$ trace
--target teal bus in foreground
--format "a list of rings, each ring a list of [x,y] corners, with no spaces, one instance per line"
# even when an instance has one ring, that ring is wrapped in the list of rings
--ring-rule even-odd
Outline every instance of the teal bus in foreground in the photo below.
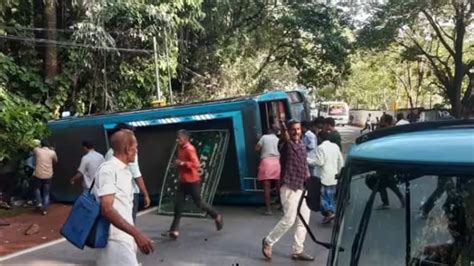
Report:
[[[135,131],[139,147],[139,162],[141,171],[151,195],[156,199],[161,190],[167,166],[175,144],[175,132],[180,129],[195,130],[228,130],[230,136],[227,151],[224,159],[223,170],[217,190],[216,200],[227,203],[252,203],[261,197],[255,197],[260,188],[256,178],[258,158],[253,148],[260,137],[274,123],[280,120],[297,119],[302,120],[309,119],[309,109],[304,91],[272,91],[257,95],[181,105],[175,105],[134,111],[79,117],[71,117],[50,121],[48,125],[52,132],[51,141],[54,145],[60,161],[55,168],[55,176],[52,187],[52,194],[58,201],[73,201],[80,192],[80,188],[71,186],[69,180],[75,173],[82,155],[81,142],[85,140],[91,140],[95,145],[97,150],[104,155],[108,147],[108,131],[120,123],[126,123],[136,127]]]
[[[474,120],[451,120],[435,122],[417,123],[380,130],[361,136],[350,150],[339,181],[337,212],[332,235],[332,247],[328,259],[328,265],[452,265],[469,266],[474,265]],[[381,205],[379,193],[388,193],[388,206]],[[395,190],[401,191],[402,197],[395,197]]]

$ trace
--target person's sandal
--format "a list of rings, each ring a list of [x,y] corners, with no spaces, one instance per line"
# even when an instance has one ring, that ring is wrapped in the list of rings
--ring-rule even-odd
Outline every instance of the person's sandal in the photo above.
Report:
[[[272,254],[272,247],[268,244],[266,242],[266,238],[263,238],[262,241],[262,253],[266,260],[271,260]]]
[[[166,237],[168,237],[173,240],[177,240],[177,239],[179,236],[179,232],[177,231],[168,231],[163,233],[162,232],[161,236]]]
[[[292,257],[293,260],[308,261],[314,261],[315,259],[315,258],[309,255],[304,253],[304,252],[297,254],[293,254]]]

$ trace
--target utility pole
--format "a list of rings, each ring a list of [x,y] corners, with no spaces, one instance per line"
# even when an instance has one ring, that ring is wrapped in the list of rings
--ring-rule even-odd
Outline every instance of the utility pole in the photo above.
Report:
[[[156,84],[158,101],[161,101],[161,94],[160,87],[159,72],[158,57],[157,46],[157,42],[156,37],[153,37],[154,55],[155,62],[155,66]]]
[[[168,44],[168,34],[166,34],[165,37],[165,51],[168,74],[168,78],[169,90],[170,103],[173,104],[173,96],[171,78],[171,71],[169,61]]]

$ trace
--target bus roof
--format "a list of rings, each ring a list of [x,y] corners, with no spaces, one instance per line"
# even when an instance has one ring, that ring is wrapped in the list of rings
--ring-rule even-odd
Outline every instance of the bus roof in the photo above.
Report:
[[[474,120],[457,121],[445,122],[417,123],[413,125],[399,126],[378,133],[368,134],[358,139],[357,144],[349,151],[348,160],[356,159],[417,164],[454,165],[465,165],[470,167],[474,167]]]
[[[56,127],[61,127],[70,124],[75,124],[79,122],[81,124],[97,124],[110,122],[126,122],[136,120],[140,120],[146,117],[169,117],[193,114],[206,114],[216,112],[221,112],[223,108],[225,109],[230,107],[252,102],[258,102],[278,100],[288,99],[286,92],[282,91],[272,91],[261,94],[229,98],[211,101],[198,102],[187,104],[178,104],[159,107],[128,111],[116,112],[104,114],[96,114],[77,117],[68,117],[55,120],[49,121],[49,126]]]

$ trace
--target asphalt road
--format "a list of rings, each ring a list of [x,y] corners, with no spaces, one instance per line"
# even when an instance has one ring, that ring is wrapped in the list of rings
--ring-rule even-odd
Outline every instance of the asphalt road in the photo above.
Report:
[[[306,251],[316,257],[316,261],[311,263],[305,262],[295,262],[290,259],[293,237],[292,230],[285,235],[274,247],[272,262],[265,261],[261,253],[261,240],[273,227],[279,219],[281,213],[277,213],[272,216],[263,216],[261,207],[230,207],[218,206],[224,215],[225,223],[223,232],[216,232],[213,221],[208,219],[196,218],[183,218],[180,238],[176,242],[161,237],[161,233],[167,230],[171,222],[171,217],[157,215],[156,213],[150,213],[139,217],[137,223],[138,227],[155,241],[155,253],[147,256],[139,254],[139,261],[144,265],[227,265],[231,266],[256,265],[325,265],[327,258],[327,250],[313,243],[309,237],[306,240]],[[61,243],[22,255],[2,262],[2,265],[93,265],[95,260],[95,250],[79,250],[67,242]],[[313,213],[311,217],[311,226],[319,239],[325,241],[330,241],[332,225],[321,225],[322,216],[318,213]],[[352,143],[359,134],[359,128],[347,126],[340,128],[345,150],[348,143]]]
[[[280,213],[270,216],[261,215],[261,210],[247,207],[219,207],[224,215],[225,223],[223,231],[216,233],[214,224],[212,220],[199,218],[183,218],[180,238],[176,241],[169,240],[161,237],[161,233],[167,230],[171,222],[171,217],[161,216],[154,213],[147,214],[138,218],[138,227],[155,241],[155,253],[147,256],[139,254],[139,261],[144,265],[265,265],[324,265],[326,260],[327,252],[324,248],[316,245],[307,237],[306,246],[307,252],[317,257],[317,261],[313,263],[295,263],[290,259],[292,239],[292,234],[288,233],[274,247],[273,259],[271,264],[264,260],[261,254],[261,240],[272,228],[278,220]],[[5,261],[1,265],[51,265],[55,264],[94,265],[96,253],[93,249],[79,250],[67,242],[63,242],[58,244]],[[320,224],[321,216],[317,213],[313,213],[311,224],[317,233],[317,237],[328,241],[331,233],[331,225],[325,226]]]

